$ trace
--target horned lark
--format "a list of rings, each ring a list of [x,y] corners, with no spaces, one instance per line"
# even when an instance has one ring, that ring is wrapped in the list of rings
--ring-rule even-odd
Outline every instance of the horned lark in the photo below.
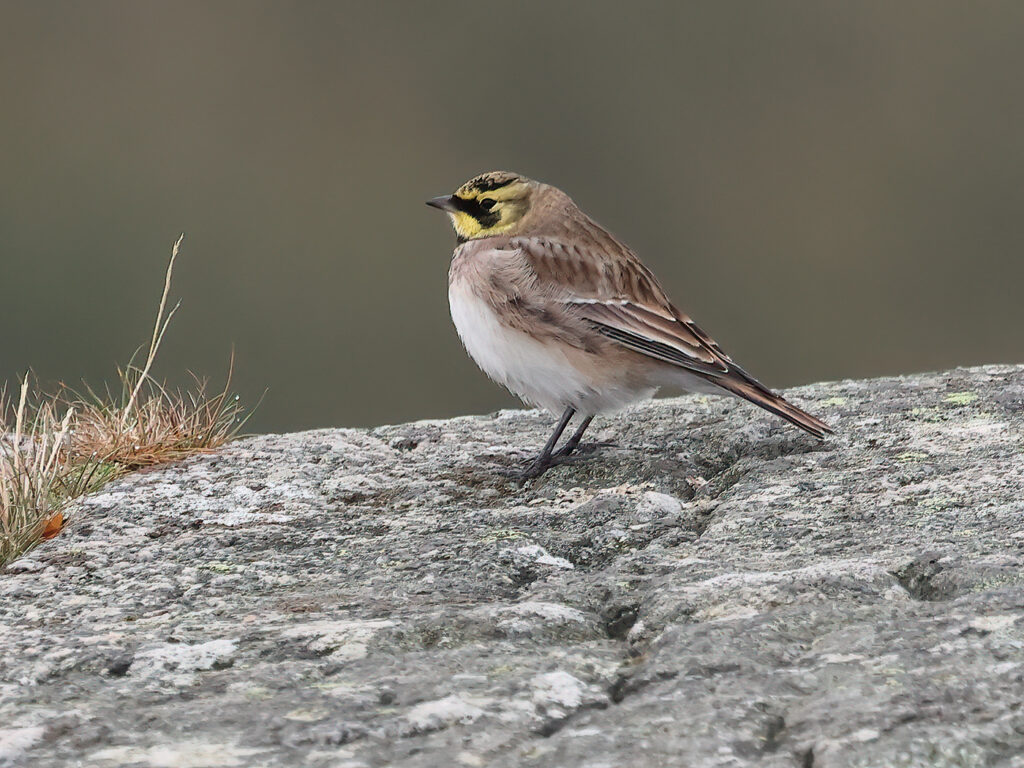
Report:
[[[671,302],[653,274],[627,246],[590,218],[561,190],[511,172],[490,172],[469,180],[451,195],[431,199],[426,203],[449,214],[458,239],[449,271],[449,297],[452,320],[470,356],[487,375],[523,400],[561,417],[539,456],[521,474],[525,478],[538,476],[574,452],[595,415],[649,397],[661,386],[742,397],[819,438],[832,431],[826,424],[769,390],[732,361],[712,339]],[[582,418],[577,430],[556,453],[559,438],[576,413]]]

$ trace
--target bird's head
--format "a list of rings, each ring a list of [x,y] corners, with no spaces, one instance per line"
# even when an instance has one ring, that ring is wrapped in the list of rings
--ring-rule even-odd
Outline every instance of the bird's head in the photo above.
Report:
[[[496,171],[480,175],[468,181],[456,190],[454,194],[430,199],[426,204],[448,213],[460,242],[502,234],[513,235],[518,233],[526,216],[530,211],[536,196],[542,185],[530,179],[511,172]]]

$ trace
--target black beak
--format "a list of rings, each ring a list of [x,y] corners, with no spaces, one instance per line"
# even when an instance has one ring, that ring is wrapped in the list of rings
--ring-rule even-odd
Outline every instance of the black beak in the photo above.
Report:
[[[434,197],[426,202],[426,205],[448,212],[453,212],[458,210],[452,196],[446,196]]]

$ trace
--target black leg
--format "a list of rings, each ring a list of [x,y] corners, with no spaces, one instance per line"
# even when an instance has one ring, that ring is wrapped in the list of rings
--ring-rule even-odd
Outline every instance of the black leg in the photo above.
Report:
[[[574,408],[568,407],[561,417],[552,434],[540,454],[520,475],[522,479],[528,479],[538,477],[553,465],[552,454],[554,448],[575,412]]]
[[[581,423],[576,431],[559,451],[553,457],[560,458],[565,457],[573,453],[579,445],[583,435],[593,420],[593,416],[587,416]]]

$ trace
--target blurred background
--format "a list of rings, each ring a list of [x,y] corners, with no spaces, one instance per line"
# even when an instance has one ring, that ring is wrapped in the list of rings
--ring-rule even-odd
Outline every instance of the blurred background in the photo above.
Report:
[[[1024,3],[884,2],[657,3],[455,2],[6,2],[0,11],[0,380],[11,380],[31,366],[44,381],[102,381],[148,338],[172,241],[186,232],[172,294],[183,299],[155,371],[178,384],[187,368],[220,381],[234,343],[236,388],[249,403],[268,391],[250,426],[257,431],[371,424],[494,410],[516,402],[485,379],[465,355],[447,316],[446,275],[454,237],[446,218],[422,203],[485,170],[510,169],[556,184],[638,251],[676,300],[742,364],[772,386],[1024,359]]]

